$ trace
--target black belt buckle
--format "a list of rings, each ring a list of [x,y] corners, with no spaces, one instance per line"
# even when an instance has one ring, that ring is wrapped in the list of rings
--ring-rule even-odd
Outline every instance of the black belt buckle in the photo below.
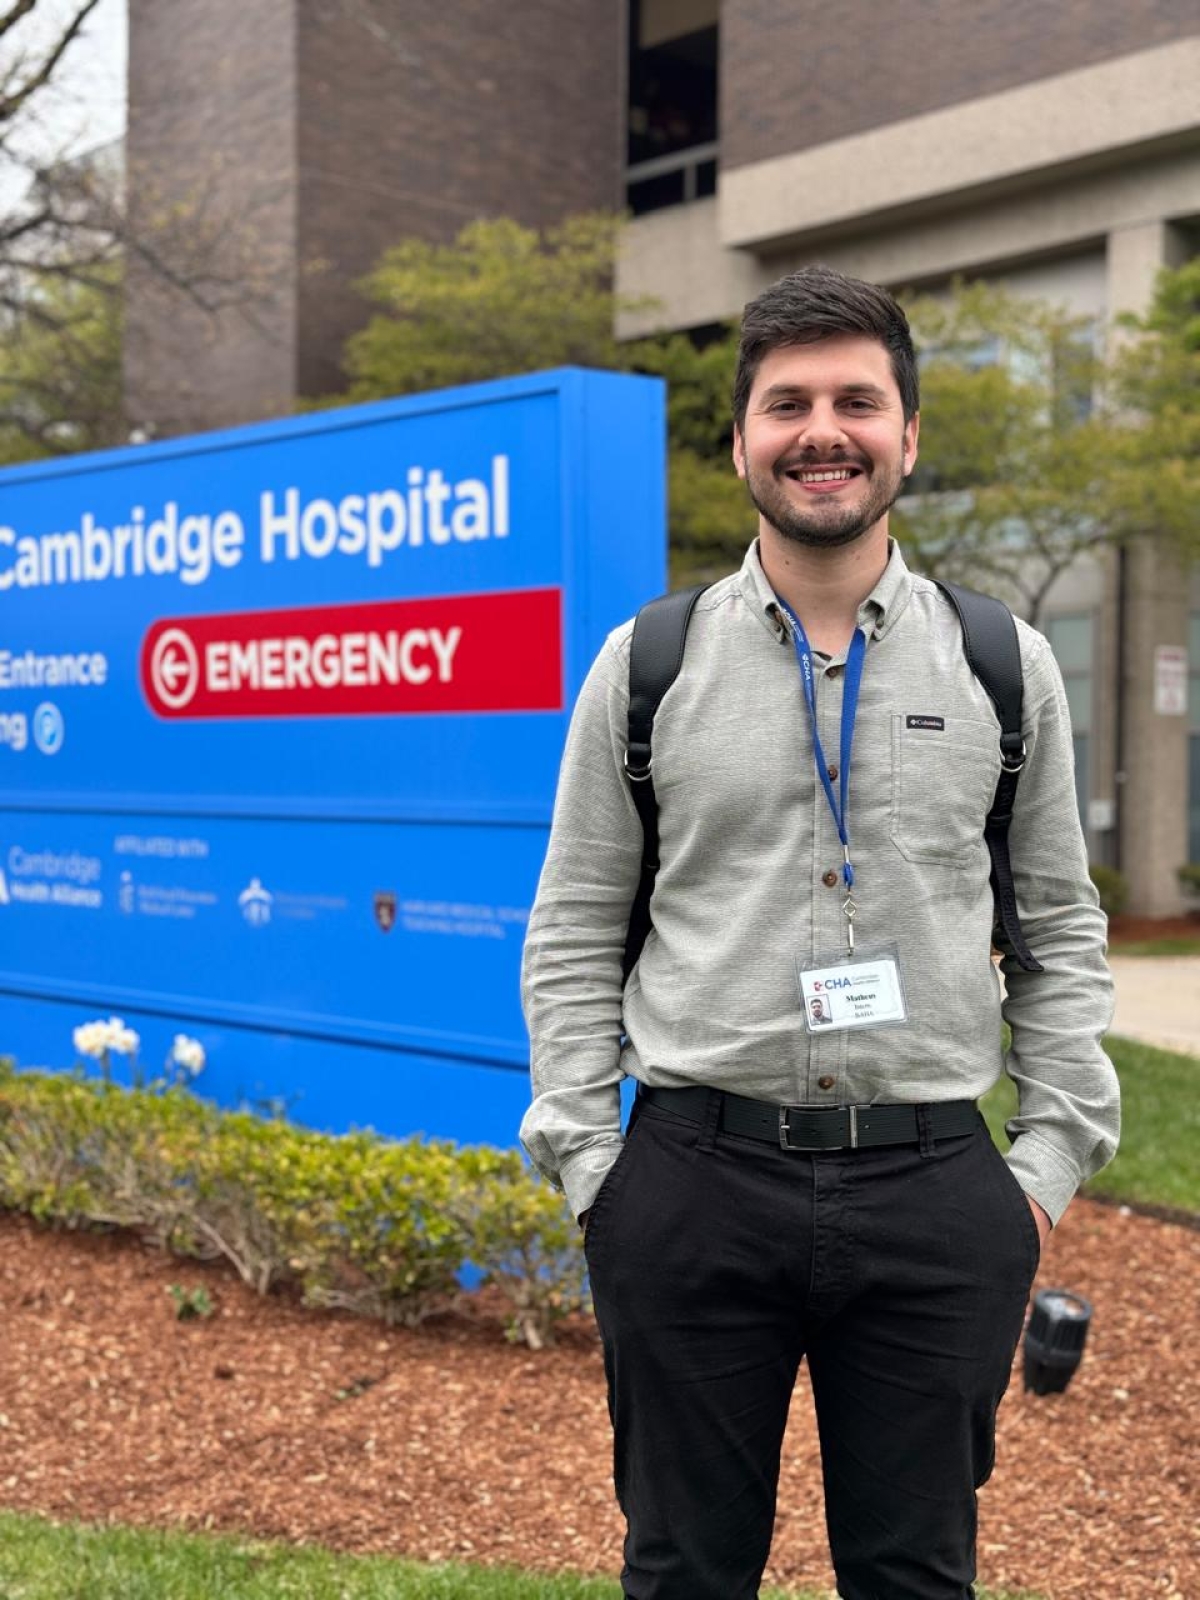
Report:
[[[857,1118],[858,1107],[854,1105],[834,1108],[820,1108],[825,1114],[834,1109],[847,1113],[849,1139],[840,1145],[820,1144],[803,1145],[791,1142],[788,1115],[791,1110],[803,1110],[812,1108],[781,1106],[779,1110],[779,1144],[782,1149],[799,1153],[836,1150],[848,1148],[855,1149],[859,1147],[858,1125]]]

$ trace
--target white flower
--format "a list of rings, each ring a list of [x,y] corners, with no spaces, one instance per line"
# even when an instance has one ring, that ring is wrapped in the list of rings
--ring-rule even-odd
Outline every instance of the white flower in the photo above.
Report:
[[[199,1041],[184,1034],[177,1034],[174,1039],[170,1060],[193,1077],[199,1074],[204,1069],[206,1058],[205,1051]]]
[[[84,1024],[74,1030],[73,1041],[75,1048],[80,1055],[103,1061],[108,1054],[113,1053],[133,1056],[140,1047],[140,1037],[134,1030],[127,1028],[121,1018],[113,1017],[107,1021],[97,1020]]]
[[[120,1018],[113,1017],[109,1019],[110,1041],[110,1048],[119,1054],[135,1055],[140,1046],[140,1037],[134,1030],[127,1028]]]
[[[93,1021],[74,1029],[73,1040],[76,1050],[80,1055],[100,1060],[109,1048],[107,1025],[100,1021]]]

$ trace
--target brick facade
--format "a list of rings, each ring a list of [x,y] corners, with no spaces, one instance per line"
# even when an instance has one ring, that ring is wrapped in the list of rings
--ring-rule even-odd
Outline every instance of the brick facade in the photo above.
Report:
[[[833,9],[814,0],[723,0],[721,11],[721,161],[723,170],[782,155],[1044,78],[1200,33],[1200,11],[1195,0],[1148,0],[1136,6],[1125,0],[913,0],[847,0]]]
[[[132,414],[166,434],[272,416],[291,410],[296,396],[328,394],[341,387],[340,357],[345,338],[370,313],[352,287],[389,245],[408,235],[448,241],[473,217],[504,214],[538,227],[572,212],[622,204],[625,7],[593,0],[523,0],[519,6],[497,6],[493,0],[449,0],[439,7],[374,0],[208,0],[201,5],[167,7],[154,0],[130,0],[129,167],[131,198],[144,223],[176,206],[200,205],[201,215],[225,221],[218,266],[241,284],[237,304],[218,317],[198,311],[131,260],[128,305],[127,387]]]
[[[364,317],[364,303],[349,286],[369,269],[386,247],[408,234],[446,241],[477,215],[510,216],[530,226],[544,226],[571,212],[622,205],[624,30],[623,6],[591,0],[522,0],[521,5],[497,5],[494,0],[449,0],[444,6],[398,5],[392,0],[301,0],[299,43],[300,281],[301,393],[328,392],[338,385],[341,341]]]
[[[291,0],[205,0],[203,5],[165,6],[158,0],[130,0],[127,182],[134,233],[162,254],[181,287],[172,289],[136,249],[127,255],[125,373],[130,417],[167,436],[276,415],[291,409],[296,361],[294,100],[295,58]]]

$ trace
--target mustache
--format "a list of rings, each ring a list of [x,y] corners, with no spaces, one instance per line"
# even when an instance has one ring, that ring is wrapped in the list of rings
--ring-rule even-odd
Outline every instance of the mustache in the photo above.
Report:
[[[799,458],[792,458],[776,463],[775,471],[780,472],[799,470],[830,470],[844,468],[855,468],[864,472],[869,470],[867,463],[859,459],[843,456],[830,461],[807,455]]]

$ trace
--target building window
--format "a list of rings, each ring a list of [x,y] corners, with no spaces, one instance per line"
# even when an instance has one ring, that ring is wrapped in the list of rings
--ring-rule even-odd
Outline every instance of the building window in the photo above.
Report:
[[[1200,612],[1191,616],[1189,624],[1189,657],[1188,700],[1189,734],[1188,751],[1189,773],[1188,804],[1188,861],[1200,863]]]
[[[1092,728],[1093,650],[1094,618],[1089,614],[1059,616],[1049,619],[1046,634],[1063,677],[1072,726],[1077,804],[1086,831],[1090,780],[1090,761]]]
[[[717,95],[718,32],[715,5],[701,0],[632,0],[630,11],[630,48],[626,201],[635,215],[713,195],[717,189]]]

